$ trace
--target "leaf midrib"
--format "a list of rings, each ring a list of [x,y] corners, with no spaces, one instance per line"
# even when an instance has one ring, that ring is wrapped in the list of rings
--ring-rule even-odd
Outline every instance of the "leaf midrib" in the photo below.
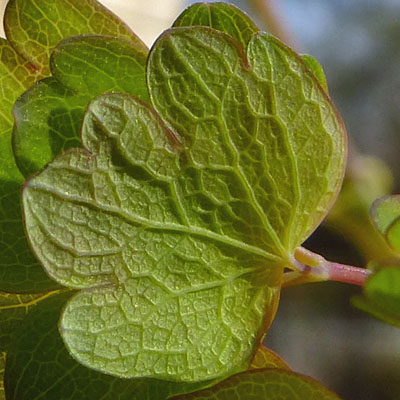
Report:
[[[236,239],[213,232],[199,227],[189,226],[185,226],[180,224],[162,223],[154,222],[138,216],[126,213],[119,209],[98,204],[97,202],[85,200],[76,196],[68,195],[45,185],[31,180],[27,184],[24,190],[28,188],[48,193],[61,199],[66,201],[91,207],[95,209],[121,218],[130,223],[137,224],[149,229],[164,231],[169,231],[185,233],[189,235],[199,236],[208,240],[213,240],[247,252],[253,254],[260,256],[270,261],[280,262],[284,261],[283,257],[270,253],[256,246],[250,245]]]

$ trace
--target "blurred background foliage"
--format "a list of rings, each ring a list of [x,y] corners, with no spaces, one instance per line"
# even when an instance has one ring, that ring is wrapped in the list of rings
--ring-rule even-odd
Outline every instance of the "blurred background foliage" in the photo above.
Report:
[[[324,225],[318,229],[306,243],[305,247],[320,253],[330,260],[357,265],[396,259],[374,230],[368,219],[369,206],[374,199],[384,194],[400,191],[400,30],[400,0],[230,0],[254,17],[260,27],[280,37],[299,52],[311,54],[321,62],[326,74],[330,93],[346,124],[351,144],[346,180],[341,196]],[[400,400],[400,330],[378,321],[351,306],[350,298],[361,293],[360,288],[333,282],[284,289],[277,317],[264,343],[283,357],[295,371],[309,374],[340,394],[346,400]],[[150,46],[160,32],[168,28],[182,9],[195,1],[181,0],[101,0],[101,2],[120,16]],[[4,9],[7,0],[0,0],[0,11]]]

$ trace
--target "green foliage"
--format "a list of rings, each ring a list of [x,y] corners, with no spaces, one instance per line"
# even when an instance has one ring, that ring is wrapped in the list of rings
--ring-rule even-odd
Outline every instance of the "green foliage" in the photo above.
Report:
[[[371,216],[374,223],[379,232],[381,233],[389,245],[398,253],[400,253],[400,195],[395,195],[393,196],[386,196],[379,199],[374,203],[371,209]]]
[[[62,39],[79,34],[97,34],[110,35],[130,40],[136,46],[144,48],[142,42],[115,16],[95,0],[61,0],[54,1],[38,0],[34,2],[29,0],[9,0],[5,14],[4,23],[7,40],[1,39],[0,50],[1,97],[2,109],[0,119],[0,290],[12,292],[39,292],[56,288],[56,283],[49,280],[33,256],[26,242],[20,208],[20,187],[24,179],[15,161],[12,151],[11,138],[13,122],[11,111],[15,100],[36,81],[49,75],[49,57],[52,50]],[[54,101],[48,98],[49,91],[46,91],[47,102],[53,102],[53,106],[63,105],[64,111],[52,109],[56,114],[56,124],[61,124],[63,128],[79,126],[79,120],[69,121],[70,114],[75,112],[69,107],[80,100],[64,100]],[[25,156],[30,146],[23,145],[17,140],[23,151],[19,163],[25,173],[29,173],[38,165]],[[75,145],[77,141],[69,140],[74,133],[61,132],[61,136],[67,135],[65,140],[55,139],[52,143],[57,143],[54,150],[62,149],[64,145]],[[33,140],[33,152],[35,157],[44,162],[40,156],[42,149],[44,158],[49,152],[48,148],[41,149],[42,141]],[[38,111],[32,110],[33,117],[38,120],[39,129],[43,128],[45,115],[38,119]],[[79,117],[78,111],[74,117]],[[61,92],[66,89],[58,88]]]
[[[400,266],[385,266],[371,277],[366,284],[364,288],[364,296],[357,296],[352,299],[354,305],[361,309],[386,322],[400,327]]]
[[[306,55],[302,55],[302,58],[305,63],[310,70],[314,75],[320,84],[323,89],[328,93],[328,88],[326,78],[322,67],[320,63],[313,57],[311,55],[305,54]]]
[[[290,368],[284,360],[283,360],[276,354],[269,349],[264,346],[260,346],[257,350],[254,357],[251,362],[250,369],[255,369],[276,368],[281,369],[290,370]]]
[[[5,366],[6,354],[5,352],[1,352],[0,355],[0,400],[4,400],[6,399],[5,395],[4,384],[4,374]]]
[[[156,42],[149,55],[145,46],[121,21],[94,0],[11,0],[6,9],[5,24],[8,39],[0,43],[1,94],[4,105],[0,120],[0,290],[24,292],[31,294],[0,294],[0,370],[7,350],[6,376],[8,400],[69,399],[164,400],[168,398],[191,399],[333,399],[339,398],[312,380],[291,371],[284,361],[260,344],[276,312],[285,268],[295,270],[297,275],[306,276],[300,268],[318,268],[295,251],[321,222],[335,199],[343,178],[346,141],[344,125],[328,96],[326,80],[320,63],[309,55],[299,56],[274,37],[262,32],[240,9],[225,3],[201,3],[190,6]],[[355,305],[391,323],[399,324],[400,267],[384,268],[368,280],[363,297],[354,298]],[[400,251],[399,205],[397,197],[376,202],[373,216],[379,230],[394,249]],[[22,181],[34,174],[23,187],[23,211],[29,243],[46,272],[39,268],[25,240],[18,196]],[[61,285],[78,290],[53,291]],[[11,110],[15,101],[13,137]]]
[[[0,323],[1,327],[0,336],[0,352],[7,350],[9,344],[12,338],[15,334],[15,331],[31,307],[33,307],[40,302],[58,292],[48,292],[44,294],[16,294],[0,293]]]
[[[374,157],[357,154],[353,149],[346,171],[346,174],[341,192],[334,206],[327,217],[327,225],[334,228],[338,232],[343,235],[356,246],[361,254],[369,261],[380,263],[396,258],[397,256],[387,243],[383,236],[379,233],[373,224],[370,215],[371,204],[378,198],[391,192],[393,188],[393,176],[387,165],[383,161]]]
[[[76,362],[68,353],[62,341],[58,331],[58,321],[60,312],[66,301],[73,293],[67,292],[44,301],[30,311],[23,324],[15,333],[8,354],[6,374],[8,400],[37,400],[41,399],[86,400],[164,400],[169,396],[192,391],[204,387],[211,382],[202,382],[186,384],[146,379],[140,379],[130,380],[115,378],[87,368]]]
[[[90,100],[103,92],[114,91],[123,92],[135,95],[144,100],[148,99],[145,77],[145,67],[147,52],[142,46],[120,39],[95,35],[91,36],[84,35],[66,39],[57,46],[51,57],[52,77],[43,80],[26,92],[19,98],[14,107],[15,124],[13,135],[13,144],[15,159],[20,170],[26,177],[42,168],[57,155],[70,148],[80,146],[80,130],[82,118]]]
[[[43,75],[49,75],[49,58],[53,49],[61,40],[75,35],[92,34],[107,35],[127,39],[144,46],[138,37],[117,17],[95,0],[71,0],[55,1],[39,0],[35,1],[21,0],[9,0],[4,17],[4,24],[6,35],[12,47],[37,69],[42,71]]]
[[[85,367],[75,361],[68,353],[62,341],[58,331],[58,320],[60,312],[66,301],[73,293],[67,292],[43,301],[36,307],[30,311],[23,324],[13,335],[13,341],[9,349],[6,375],[8,390],[8,400],[37,400],[41,399],[86,400],[162,400],[181,393],[186,393],[211,385],[210,381],[189,384],[163,381],[152,379],[141,379],[127,380],[109,376]],[[285,363],[270,351],[262,347],[256,352],[257,364],[252,363],[252,368],[281,367]]]
[[[55,287],[55,283],[50,281],[36,262],[26,242],[19,203],[20,186],[23,182],[23,177],[16,166],[12,152],[11,137],[13,124],[11,110],[17,97],[40,77],[40,73],[36,72],[29,63],[19,56],[6,40],[0,38],[0,98],[2,106],[0,116],[0,290],[39,291]]]
[[[136,99],[120,95],[106,95],[91,103],[84,120],[82,138],[87,151],[70,152],[58,157],[39,175],[28,181],[24,189],[24,207],[27,231],[32,247],[50,275],[61,284],[76,288],[98,287],[75,296],[65,308],[61,322],[62,335],[71,353],[84,364],[105,372],[124,377],[145,376],[195,382],[246,369],[256,346],[274,316],[282,273],[293,251],[319,223],[338,188],[343,172],[344,137],[334,110],[299,58],[276,40],[266,35],[256,35],[249,44],[247,61],[229,37],[209,28],[175,28],[162,36],[153,47],[148,63],[148,81],[150,96],[156,110],[175,132],[170,131],[153,110]],[[318,165],[307,162],[316,151],[324,155]],[[302,97],[295,108],[292,97],[297,91]],[[235,98],[248,95],[248,104],[238,103]],[[309,182],[317,173],[321,179]],[[260,164],[264,171],[260,177]]]
[[[207,26],[227,34],[239,42],[242,47],[246,48],[252,36],[260,30],[254,23],[243,11],[230,4],[219,2],[215,3],[197,3],[187,8],[174,22],[173,27]]]
[[[170,400],[223,400],[227,399],[232,400],[243,400],[241,399],[256,400],[260,399],[267,400],[301,400],[305,399],[310,400],[339,400],[338,396],[310,378],[283,370],[275,369],[261,369],[247,372],[233,376],[211,388],[192,394],[177,396]]]

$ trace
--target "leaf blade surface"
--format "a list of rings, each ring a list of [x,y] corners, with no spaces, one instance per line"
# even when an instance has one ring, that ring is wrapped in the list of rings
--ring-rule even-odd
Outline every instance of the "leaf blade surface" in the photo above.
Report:
[[[172,400],[220,400],[224,399],[237,400],[271,400],[279,398],[281,400],[339,400],[338,396],[313,379],[293,372],[276,369],[264,369],[258,370],[250,371],[235,375],[229,378],[213,387],[192,394],[176,396]]]
[[[57,155],[70,148],[81,146],[80,133],[83,115],[91,99],[104,92],[115,91],[132,94],[146,101],[148,97],[145,78],[146,51],[131,42],[119,39],[97,35],[86,35],[67,39],[58,44],[51,57],[53,76],[38,83],[23,94],[16,102],[13,109],[15,121],[13,136],[13,148],[16,161],[23,174],[27,177],[41,169]]]
[[[184,380],[200,380],[218,376],[233,368],[247,368],[248,360],[274,313],[279,291],[281,268],[275,259],[270,262],[268,253],[222,235],[211,225],[208,230],[190,226],[182,217],[171,193],[178,185],[178,155],[169,142],[167,129],[146,105],[133,98],[117,94],[103,96],[91,104],[84,125],[83,143],[92,153],[73,151],[57,158],[45,171],[28,182],[24,190],[25,217],[30,241],[49,274],[63,284],[77,288],[98,287],[78,294],[65,309],[61,323],[63,336],[71,352],[83,363],[119,376],[151,376]],[[224,358],[224,364],[215,361],[215,353]],[[98,322],[93,326],[89,321],[94,319]],[[119,357],[119,350],[128,355]],[[144,195],[150,203],[143,202]]]
[[[196,27],[171,29],[156,42],[150,55],[147,74],[150,96],[155,109],[135,98],[124,95],[110,94],[99,97],[90,105],[83,124],[82,140],[86,150],[73,150],[55,159],[43,172],[27,182],[23,192],[26,227],[31,244],[50,276],[66,286],[84,290],[72,298],[64,310],[61,321],[62,335],[72,355],[85,365],[120,377],[149,376],[171,380],[194,381],[220,377],[247,369],[253,354],[275,314],[283,270],[290,262],[294,250],[319,223],[336,194],[343,175],[345,146],[344,130],[334,108],[301,59],[275,39],[262,34],[254,36],[249,45],[248,60],[236,41],[213,29]],[[309,162],[317,152],[320,156],[317,163]],[[299,97],[293,113],[290,106]]]
[[[0,81],[2,108],[0,114],[0,244],[0,290],[26,292],[38,292],[56,287],[55,282],[50,281],[31,253],[25,238],[24,229],[21,217],[21,212],[19,199],[20,193],[20,186],[23,182],[23,178],[15,162],[11,143],[13,120],[11,111],[14,103],[18,96],[38,79],[42,75],[33,69],[31,65],[19,56],[12,47],[9,42],[4,39],[0,39]]]
[[[174,23],[172,27],[206,26],[223,32],[229,35],[236,40],[245,48],[250,40],[252,35],[260,30],[255,23],[241,10],[232,4],[218,2],[214,3],[197,3],[190,6],[184,11],[181,14]]]
[[[68,37],[85,34],[100,34],[124,38],[135,42],[145,48],[143,43],[119,18],[97,1],[93,0],[58,0],[50,2],[41,0],[36,1],[16,0],[10,0],[7,5],[4,18],[4,23],[6,35],[17,52],[47,75],[50,73],[49,64],[50,55],[55,46],[62,40]]]
[[[320,222],[336,195],[343,177],[345,149],[345,132],[341,121],[326,95],[318,88],[313,78],[299,57],[272,37],[264,34],[255,35],[249,45],[247,58],[228,37],[205,28],[181,28],[165,33],[150,52],[148,68],[148,82],[151,99],[156,110],[177,132],[181,133],[192,153],[191,157],[198,166],[217,169],[229,165],[230,184],[246,189],[249,205],[246,211],[248,215],[257,215],[264,240],[259,247],[272,248],[281,256],[299,246]],[[316,155],[318,147],[319,164],[310,162]],[[263,178],[257,172],[263,170]]]
[[[400,327],[400,268],[397,266],[384,266],[368,279],[364,288],[364,295],[355,297],[352,300],[353,305],[379,319],[396,326]]]

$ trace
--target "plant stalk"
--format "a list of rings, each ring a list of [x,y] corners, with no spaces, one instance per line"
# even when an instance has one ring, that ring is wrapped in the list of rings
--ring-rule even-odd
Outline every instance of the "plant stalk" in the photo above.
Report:
[[[287,272],[284,274],[283,287],[287,287],[306,283],[326,281],[336,281],[354,285],[363,286],[372,272],[365,268],[332,262],[327,260],[321,256],[301,247],[295,250],[295,254],[292,263],[293,271]]]

